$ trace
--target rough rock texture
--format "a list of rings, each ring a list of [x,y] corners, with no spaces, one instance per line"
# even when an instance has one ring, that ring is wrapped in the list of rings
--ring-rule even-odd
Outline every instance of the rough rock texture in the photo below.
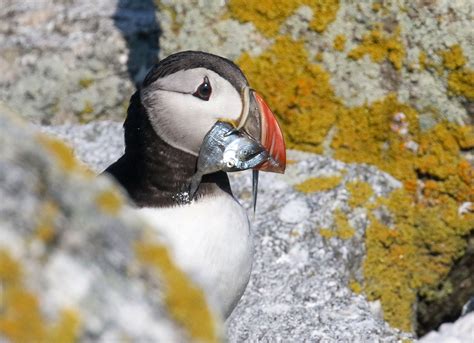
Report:
[[[412,336],[389,327],[382,319],[380,304],[367,302],[366,297],[353,293],[348,284],[360,275],[364,251],[363,236],[368,223],[366,212],[363,208],[352,209],[348,203],[350,197],[345,185],[356,180],[363,181],[371,185],[374,197],[385,196],[401,184],[395,179],[367,165],[346,164],[324,157],[292,151],[289,156],[293,161],[285,175],[262,173],[260,180],[260,189],[256,216],[252,222],[255,238],[255,261],[251,280],[244,297],[228,322],[228,334],[230,342],[253,341],[314,341],[321,340],[345,342],[362,341],[394,341]],[[121,123],[99,122],[81,126],[69,125],[53,127],[43,127],[43,130],[71,142],[78,157],[97,171],[102,170],[122,154],[123,148]],[[296,191],[294,186],[309,178],[330,176],[339,175],[341,181],[330,190],[308,194]],[[234,173],[232,177],[233,192],[249,211],[250,216],[251,179],[248,173]],[[339,237],[333,214],[338,211],[343,212],[351,231],[347,236]],[[321,232],[324,227],[330,233],[325,237]]]
[[[187,342],[191,337],[215,342],[219,334],[219,320],[214,318],[201,290],[195,287],[170,259],[166,247],[161,244],[153,229],[146,226],[125,204],[125,200],[109,178],[96,176],[75,160],[71,151],[59,140],[50,138],[8,114],[6,108],[0,107],[0,217],[0,341],[15,342],[72,342],[79,341],[112,342],[127,340],[138,342]]]
[[[158,27],[154,13],[154,5],[151,0],[138,2],[122,0],[80,1],[50,1],[44,0],[20,2],[13,0],[0,0],[0,72],[2,76],[0,83],[0,98],[32,121],[45,123],[70,121],[77,122],[87,121],[99,117],[123,118],[129,97],[134,88],[132,79],[139,78],[156,59],[158,48]]]
[[[438,331],[431,332],[418,341],[421,343],[443,343],[447,342],[452,343],[465,343],[472,342],[474,335],[474,313],[470,313],[459,319],[454,323],[448,323],[441,325]]]

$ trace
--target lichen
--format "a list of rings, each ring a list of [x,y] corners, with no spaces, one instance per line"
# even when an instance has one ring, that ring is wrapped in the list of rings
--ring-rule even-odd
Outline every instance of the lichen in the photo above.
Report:
[[[463,237],[473,230],[471,223],[474,219],[472,213],[461,217],[458,213],[458,204],[453,198],[445,198],[443,204],[435,204],[427,202],[413,202],[413,194],[402,188],[391,193],[389,197],[378,199],[377,204],[388,208],[394,217],[395,224],[392,228],[382,224],[374,215],[369,216],[371,223],[366,232],[366,242],[367,254],[364,264],[364,290],[370,300],[380,299],[383,307],[385,319],[395,326],[404,330],[413,330],[413,305],[421,288],[426,294],[428,289],[434,289],[448,272],[453,262],[462,255],[467,243]]]
[[[363,206],[369,199],[373,195],[373,191],[371,185],[366,182],[358,181],[346,183],[346,187],[350,194],[350,197],[348,203],[352,208],[359,207]]]
[[[108,189],[101,192],[97,195],[96,199],[96,203],[99,208],[106,213],[113,215],[117,214],[121,208],[123,204],[123,202],[120,196],[117,191],[112,189]]]
[[[202,290],[195,286],[189,279],[186,274],[179,269],[174,263],[165,247],[156,243],[138,242],[135,249],[139,261],[150,267],[160,275],[165,284],[164,296],[164,300],[170,314],[187,332],[195,341],[215,342],[218,340],[216,332],[216,325],[212,314],[206,302],[205,296]]]
[[[309,25],[310,29],[320,33],[324,31],[329,24],[335,19],[339,6],[339,0],[321,0],[317,1],[305,0],[273,1],[267,0],[257,1],[231,0],[228,5],[230,13],[233,17],[243,22],[251,22],[264,34],[271,37],[275,36],[278,32],[282,23],[299,7],[303,5],[309,6],[313,11],[313,18]]]
[[[343,111],[343,106],[336,97],[329,82],[330,76],[321,65],[309,63],[307,54],[302,41],[293,41],[290,37],[283,36],[277,38],[274,45],[257,58],[253,58],[246,54],[241,57],[238,62],[249,78],[252,87],[259,90],[268,101],[272,110],[280,117],[289,148],[301,148],[315,152],[323,152],[322,144],[330,129],[335,122],[337,114]]]
[[[295,185],[295,189],[301,192],[305,193],[309,193],[325,191],[330,190],[338,186],[341,182],[341,176],[332,176],[328,177],[320,177],[310,178],[299,184]]]
[[[465,65],[466,63],[466,58],[464,57],[462,49],[459,44],[455,44],[449,49],[445,51],[440,52],[440,54],[443,60],[443,63],[444,67],[450,70],[454,70],[459,68]]]
[[[35,238],[36,238],[45,243],[49,243],[56,237],[56,232],[54,226],[55,221],[58,216],[59,212],[58,206],[54,203],[50,201],[45,201],[43,204],[41,209],[38,214],[38,222],[35,231]]]
[[[346,42],[347,39],[345,35],[341,34],[339,35],[338,35],[334,38],[333,45],[334,49],[341,52],[344,51],[345,46]]]
[[[313,9],[313,18],[311,22],[309,27],[318,33],[322,33],[330,23],[334,21],[337,13],[339,9],[339,0],[323,0],[313,1],[309,0],[307,1],[302,1],[302,4],[306,4]]]
[[[397,28],[394,33],[390,36],[385,33],[380,29],[381,25],[375,25],[374,29],[364,36],[360,45],[349,52],[348,57],[355,59],[359,59],[368,54],[374,62],[379,63],[383,62],[385,60],[389,60],[398,71],[401,68],[405,57],[405,49],[400,39],[400,28]]]
[[[349,287],[353,292],[357,294],[361,294],[363,290],[363,288],[362,286],[357,280],[353,279],[349,282]]]
[[[334,220],[336,232],[336,236],[344,240],[349,239],[353,237],[355,233],[355,229],[351,226],[345,214],[342,210],[338,209],[334,212]]]
[[[448,79],[448,89],[455,95],[462,96],[466,98],[467,100],[472,101],[474,100],[474,71],[471,69],[466,67],[456,70],[449,74]]]
[[[469,230],[466,226],[473,216],[469,213],[459,217],[457,211],[463,203],[473,201],[473,168],[460,152],[474,148],[473,128],[441,120],[428,127],[420,128],[420,111],[399,100],[398,94],[392,93],[369,104],[348,108],[336,97],[329,81],[330,75],[320,64],[311,62],[302,41],[295,41],[285,36],[278,36],[271,47],[258,57],[242,56],[238,62],[249,77],[252,87],[261,91],[280,120],[290,147],[315,152],[323,152],[322,143],[329,138],[328,131],[335,132],[330,141],[331,154],[342,161],[372,164],[400,180],[404,186],[385,200],[390,211],[394,212],[394,228],[387,223],[381,223],[373,211],[379,205],[367,193],[358,199],[355,189],[351,189],[350,205],[366,207],[371,223],[366,233],[367,258],[364,263],[364,290],[371,300],[380,299],[387,319],[394,326],[408,330],[412,329],[414,314],[413,309],[418,293],[437,286],[454,261],[465,249],[465,236]],[[376,28],[364,38],[361,45],[355,48],[353,59],[368,54],[376,61],[389,60],[397,69],[403,66],[404,52],[398,28],[391,37]],[[458,74],[466,72],[466,65],[453,70],[441,66],[449,71],[448,82],[454,83],[451,90],[454,94],[466,96],[466,90],[472,89],[472,76]],[[333,228],[322,228],[319,233],[326,238],[336,237],[337,225]],[[303,191],[319,183],[313,180],[296,187]],[[421,57],[421,61],[428,69],[435,65]],[[446,250],[441,249],[441,236],[446,240]],[[403,210],[396,209],[397,201]]]
[[[321,236],[327,239],[332,238],[339,238],[345,240],[349,239],[353,237],[355,233],[355,229],[351,226],[344,212],[343,213],[340,209],[336,209],[333,216],[334,223],[332,229],[324,228],[320,228],[319,232]]]
[[[37,296],[25,287],[24,282],[24,273],[19,262],[12,257],[6,250],[0,250],[0,284],[2,287],[2,295],[0,298],[0,335],[13,343],[28,342],[60,342],[64,343],[73,342],[77,340],[80,329],[80,321],[79,314],[73,309],[61,309],[57,322],[49,322],[42,313]]]
[[[50,152],[51,152],[62,169],[68,172],[74,171],[76,172],[80,172],[82,175],[90,177],[94,175],[86,166],[78,162],[74,154],[73,150],[60,140],[44,134],[39,134],[37,137],[38,142]]]
[[[71,171],[77,169],[78,167],[77,161],[74,156],[74,152],[67,146],[61,141],[55,138],[49,136],[43,135],[39,135],[38,139],[42,145],[48,149],[56,158],[56,159],[62,168],[67,171]]]
[[[89,101],[85,101],[84,106],[80,113],[81,116],[91,114],[94,112],[94,108],[91,102]]]
[[[87,78],[87,77],[85,78],[81,78],[79,81],[79,83],[80,87],[85,89],[90,87],[94,82],[95,81],[91,78]]]

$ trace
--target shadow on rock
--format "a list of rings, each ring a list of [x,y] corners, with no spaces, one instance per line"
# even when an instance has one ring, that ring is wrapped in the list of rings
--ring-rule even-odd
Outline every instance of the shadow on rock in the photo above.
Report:
[[[127,64],[128,72],[131,80],[138,86],[145,76],[149,68],[158,61],[159,44],[160,28],[155,15],[156,7],[154,0],[118,0],[117,8],[113,18],[116,26],[119,29],[127,43],[128,51],[129,49]]]

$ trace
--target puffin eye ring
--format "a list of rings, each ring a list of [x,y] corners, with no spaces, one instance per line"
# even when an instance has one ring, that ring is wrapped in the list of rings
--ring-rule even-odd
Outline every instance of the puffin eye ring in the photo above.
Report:
[[[210,97],[212,92],[212,88],[209,80],[207,76],[205,76],[203,81],[199,86],[195,92],[194,91],[193,96],[197,97],[203,100],[208,101]]]

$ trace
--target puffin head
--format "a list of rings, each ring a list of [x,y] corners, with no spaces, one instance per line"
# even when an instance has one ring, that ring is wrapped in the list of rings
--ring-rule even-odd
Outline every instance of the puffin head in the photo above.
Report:
[[[258,169],[265,171],[284,172],[286,161],[285,146],[282,133],[274,115],[261,96],[249,87],[249,83],[239,67],[229,60],[212,54],[195,51],[184,51],[169,56],[162,60],[151,69],[143,82],[140,92],[141,101],[148,114],[148,118],[156,134],[165,142],[175,148],[193,155],[198,156],[202,142],[206,135],[219,120],[230,123],[237,129],[243,130],[262,144],[276,163],[262,165]]]

